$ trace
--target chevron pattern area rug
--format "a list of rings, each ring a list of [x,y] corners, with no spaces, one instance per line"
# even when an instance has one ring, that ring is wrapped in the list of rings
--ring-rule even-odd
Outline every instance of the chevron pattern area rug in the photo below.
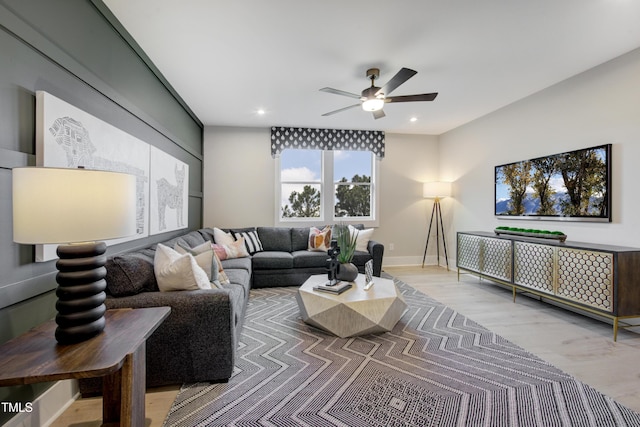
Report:
[[[307,325],[301,321],[295,297],[296,287],[252,289],[234,375],[227,384],[198,383],[182,386],[165,422],[165,426],[343,426],[347,427],[434,426],[640,426],[640,415],[440,303],[402,282],[395,280],[409,307],[393,331],[384,334],[341,339]]]

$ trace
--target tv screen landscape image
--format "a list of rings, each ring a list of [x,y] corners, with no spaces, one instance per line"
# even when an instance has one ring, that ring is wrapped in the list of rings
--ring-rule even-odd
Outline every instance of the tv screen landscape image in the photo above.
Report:
[[[495,214],[498,218],[562,220],[610,222],[611,174],[611,144],[598,146],[502,165],[495,167]]]

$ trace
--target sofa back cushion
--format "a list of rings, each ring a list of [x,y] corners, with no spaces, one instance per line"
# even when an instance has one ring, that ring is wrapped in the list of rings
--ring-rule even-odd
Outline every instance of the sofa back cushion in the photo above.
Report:
[[[265,251],[269,251],[292,252],[292,242],[291,229],[287,227],[258,227],[257,230],[262,246]]]
[[[308,249],[310,227],[297,227],[295,228],[291,228],[291,232],[292,252],[297,251],[304,250]]]
[[[166,246],[172,248],[177,244],[185,248],[191,248],[196,247],[200,245],[206,241],[202,234],[197,231],[191,231],[184,234],[170,239],[162,242],[161,243]],[[154,255],[155,257],[156,244],[151,247],[154,251]]]

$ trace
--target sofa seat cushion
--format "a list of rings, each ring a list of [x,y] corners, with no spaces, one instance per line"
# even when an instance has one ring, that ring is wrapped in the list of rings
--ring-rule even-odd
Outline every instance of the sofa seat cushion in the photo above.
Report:
[[[328,256],[326,252],[320,252],[312,251],[303,250],[299,251],[292,252],[293,258],[293,268],[299,268],[322,267],[327,267]]]
[[[251,273],[244,269],[224,269],[226,276],[229,280],[230,284],[239,285],[245,287],[247,294],[250,287],[251,279]],[[224,288],[227,285],[223,285]]]
[[[264,252],[256,253],[253,257],[253,268],[256,270],[279,269],[293,268],[294,264],[292,254],[288,252],[274,251],[262,251]]]
[[[250,257],[245,257],[243,258],[236,258],[226,259],[221,261],[222,266],[225,272],[229,269],[241,269],[246,271],[250,274],[252,270],[252,262]]]

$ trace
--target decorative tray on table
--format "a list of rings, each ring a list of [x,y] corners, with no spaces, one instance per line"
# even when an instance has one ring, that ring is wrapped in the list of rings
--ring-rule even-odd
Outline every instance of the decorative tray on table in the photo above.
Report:
[[[567,237],[563,232],[557,231],[540,230],[508,227],[496,227],[494,231],[497,235],[503,234],[508,235],[513,235],[527,237],[541,238],[558,240],[563,243]]]

